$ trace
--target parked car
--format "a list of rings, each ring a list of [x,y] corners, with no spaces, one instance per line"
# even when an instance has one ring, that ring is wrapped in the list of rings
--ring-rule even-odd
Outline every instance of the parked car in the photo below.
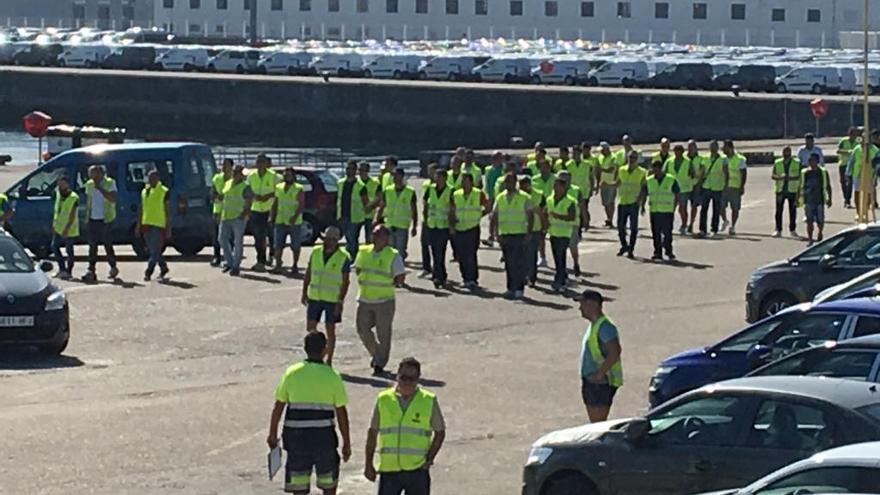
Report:
[[[44,272],[52,271],[52,264],[44,261],[37,264],[29,257],[20,243],[11,235],[0,229],[0,346],[34,346],[46,354],[59,355],[66,349],[70,337],[69,308],[64,291],[54,284]]]
[[[880,442],[865,442],[836,448],[821,452],[811,457],[784,467],[739,490],[728,490],[709,493],[702,495],[784,495],[829,494],[850,494],[855,495],[880,494]]]
[[[72,188],[81,198],[85,198],[85,184],[88,180],[88,168],[93,165],[103,165],[108,175],[117,181],[117,216],[111,228],[114,244],[131,244],[138,255],[143,257],[146,251],[141,237],[136,235],[137,212],[141,199],[140,194],[150,170],[158,169],[161,181],[169,188],[172,207],[171,215],[172,237],[171,245],[182,254],[189,256],[195,255],[213,242],[214,228],[211,198],[211,180],[216,169],[213,155],[208,145],[193,143],[151,143],[144,144],[95,145],[64,152],[46,162],[20,180],[6,192],[17,212],[8,223],[10,230],[30,251],[40,257],[47,256],[52,235],[51,229],[56,182],[59,177],[68,177]],[[83,202],[79,209],[81,224],[85,225],[87,212]]]
[[[102,67],[106,69],[135,70],[143,70],[153,68],[157,55],[157,51],[155,47],[149,46],[125,46],[114,48],[106,59],[102,62]]]
[[[319,55],[312,59],[309,66],[314,73],[320,74],[325,73],[342,77],[363,76],[363,69],[365,58],[363,55],[356,53],[344,53],[328,52]]]
[[[682,393],[713,382],[739,377],[763,365],[800,350],[850,338],[880,332],[880,301],[872,298],[836,301],[818,305],[806,303],[790,308],[750,326],[715,344],[702,348],[690,349],[669,357],[661,362],[649,384],[649,401],[652,406],[658,405]]]
[[[827,288],[818,293],[813,299],[813,304],[843,299],[848,299],[856,297],[868,297],[880,295],[880,268],[877,268],[852,279],[849,281]]]
[[[16,43],[7,41],[0,43],[0,64],[12,64],[13,62],[15,53],[22,48]]]
[[[620,86],[629,87],[640,85],[648,80],[649,76],[649,71],[648,64],[642,61],[609,61],[589,72],[587,84],[591,86]]]
[[[435,57],[420,64],[418,78],[424,80],[446,80],[450,81],[471,80],[473,77],[473,71],[474,67],[486,61],[487,57],[463,56],[455,56],[446,55]]]
[[[803,66],[793,68],[792,70],[776,79],[777,92],[784,93],[784,92],[801,93],[823,94],[840,91],[840,76],[837,69],[833,67],[821,66]]]
[[[268,56],[261,59],[258,65],[257,72],[264,74],[303,75],[309,75],[315,72],[308,67],[313,57],[310,53],[304,52],[282,52],[274,52]]]
[[[16,52],[13,57],[13,64],[23,66],[36,66],[45,67],[57,65],[58,57],[63,51],[63,46],[58,43],[45,44],[37,43],[30,43],[27,47]]]
[[[713,84],[716,90],[731,90],[736,84],[742,91],[761,92],[771,92],[776,90],[775,81],[776,75],[775,68],[770,65],[748,64],[734,67],[714,79]]]
[[[60,54],[57,59],[57,65],[63,67],[79,67],[90,68],[99,67],[110,54],[111,50],[109,46],[102,44],[82,44],[80,45],[71,45]]]
[[[174,47],[156,57],[155,64],[156,68],[160,70],[192,72],[206,69],[209,61],[211,57],[217,54],[216,50],[198,47]]]
[[[219,72],[243,74],[256,72],[261,57],[259,50],[224,50],[209,59],[207,63],[206,69],[211,72]]]
[[[811,300],[818,292],[826,288],[846,281],[880,266],[880,223],[848,228],[786,260],[775,262],[759,268],[752,274],[746,288],[746,320],[752,322],[777,312],[790,305]]]
[[[398,55],[385,55],[369,59],[364,63],[363,70],[364,77],[386,78],[399,79],[414,79],[418,77],[419,68],[422,61],[422,57],[418,55]]]
[[[673,89],[684,88],[693,90],[698,89],[712,89],[712,80],[714,76],[712,66],[706,63],[677,63],[670,65],[650,78],[646,81],[647,87]]]
[[[305,207],[303,213],[303,221],[301,233],[303,243],[309,245],[314,244],[323,230],[327,227],[336,224],[336,202],[338,177],[329,170],[303,167],[296,167],[296,180],[303,188],[305,195]],[[284,167],[277,167],[273,170],[283,176]]]
[[[473,69],[474,78],[479,81],[496,82],[514,83],[518,82],[523,83],[531,81],[531,73],[532,65],[529,59],[525,58],[492,58]]]
[[[547,67],[551,70],[547,72],[540,66],[532,68],[532,81],[536,84],[562,84],[571,86],[578,84],[585,84],[588,80],[590,69],[590,63],[586,60],[573,60],[563,59],[552,61]]]
[[[747,376],[768,376],[793,375],[820,376],[874,382],[880,381],[880,335],[871,328],[863,328],[853,334],[854,338],[840,342],[828,342],[824,345],[809,348],[786,356],[750,372]],[[880,319],[871,319],[871,323],[880,323]]]
[[[831,447],[880,439],[880,393],[876,385],[847,380],[789,376],[743,378],[706,386],[652,410],[645,417],[615,420],[556,431],[545,435],[533,444],[523,471],[523,495],[668,495],[737,488],[781,467]]]

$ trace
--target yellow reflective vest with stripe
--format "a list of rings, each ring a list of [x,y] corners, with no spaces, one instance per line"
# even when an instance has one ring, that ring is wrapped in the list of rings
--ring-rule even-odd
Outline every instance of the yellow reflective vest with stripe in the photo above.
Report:
[[[221,216],[221,220],[231,220],[238,219],[244,211],[245,204],[244,191],[249,187],[247,182],[243,181],[236,183],[232,180],[228,180],[224,186],[222,194],[223,194]]]
[[[340,302],[339,297],[344,277],[343,270],[350,257],[347,250],[339,248],[326,260],[325,255],[325,245],[317,245],[312,251],[309,264],[310,281],[307,294],[308,300],[335,303]]]
[[[394,276],[392,270],[392,265],[395,257],[399,254],[393,247],[387,246],[378,253],[374,252],[374,245],[370,244],[359,248],[355,263],[357,271],[359,294],[359,301],[369,303],[375,303],[393,300],[395,296]]]
[[[284,429],[295,429],[333,428],[335,424],[335,405],[332,399],[332,391],[336,389],[336,382],[339,378],[335,371],[326,364],[312,361],[304,361],[291,365],[286,372],[282,382],[285,386],[284,394],[288,398]]]
[[[433,185],[426,186],[427,202],[427,227],[433,229],[448,229],[451,198],[453,189],[447,185],[443,189],[442,193],[438,193],[437,187]]]
[[[637,166],[631,172],[628,165],[620,167],[618,174],[620,183],[618,190],[619,205],[626,205],[637,204],[638,202],[642,187],[645,181],[646,175],[645,169]]]
[[[674,212],[675,204],[675,198],[674,187],[676,180],[672,174],[665,173],[661,182],[653,175],[646,181],[649,203],[649,209],[651,213],[670,213]]]
[[[70,218],[71,211],[78,209],[78,196],[75,192],[71,191],[66,198],[56,191],[55,198],[53,221],[53,230],[55,234],[61,236]],[[68,230],[68,238],[79,237],[79,217],[77,213],[74,213],[74,217]]]
[[[797,158],[791,157],[787,164],[784,158],[775,159],[773,170],[773,175],[781,176],[785,176],[785,179],[778,179],[774,180],[774,189],[775,193],[782,193],[784,188],[786,193],[797,193],[800,188],[801,167],[802,165]]]
[[[456,190],[452,195],[452,199],[455,210],[455,230],[462,232],[470,230],[479,226],[482,215],[483,208],[481,199],[482,195],[481,190],[474,187],[466,197],[464,190]]]
[[[575,207],[575,211],[577,210],[576,203],[571,195],[565,194],[557,201],[555,194],[546,199],[546,206],[549,226],[547,231],[551,237],[559,237],[570,238],[575,224],[575,220],[564,220],[554,217],[554,214],[564,216],[568,215],[570,208]]]
[[[695,178],[698,175],[694,165],[689,157],[683,156],[680,161],[674,155],[665,162],[664,167],[665,173],[673,175],[676,179],[679,185],[681,194],[686,194],[692,192],[694,188]]]
[[[499,235],[508,235],[525,234],[528,230],[527,205],[530,198],[528,194],[518,190],[512,194],[509,191],[505,190],[496,197],[497,219],[497,226]]]
[[[384,219],[387,226],[400,229],[408,229],[412,220],[412,203],[415,196],[415,190],[410,186],[406,186],[401,190],[398,191],[394,185],[385,188],[384,195],[385,206],[384,211]]]
[[[168,189],[160,183],[153,187],[146,185],[141,193],[142,199],[142,215],[141,224],[144,226],[150,226],[164,228],[167,226],[167,218],[165,204]]]
[[[377,449],[379,453],[377,471],[381,473],[390,473],[404,471],[412,471],[422,468],[426,462],[432,439],[431,420],[434,407],[435,395],[421,388],[417,389],[406,409],[402,410],[394,388],[383,391],[378,395],[376,405],[378,410],[379,422]]]
[[[601,349],[599,338],[599,331],[602,323],[606,321],[614,323],[604,315],[592,322],[588,334],[585,339],[585,346],[593,360],[598,365],[604,362],[605,356]],[[618,360],[611,368],[606,376],[609,385],[613,387],[619,387],[623,385],[623,372],[620,360]]]
[[[270,199],[262,201],[253,200],[252,211],[257,213],[264,212],[269,212],[272,208],[275,199],[274,194],[276,185],[281,181],[281,176],[271,169],[267,169],[263,175],[261,176],[258,170],[251,173],[247,178],[247,182],[255,196],[261,196],[269,194],[274,195]]]
[[[299,207],[299,193],[304,190],[303,186],[296,182],[288,185],[285,181],[276,186],[275,198],[277,202],[277,207],[275,219],[275,224],[290,225],[290,220],[294,215]],[[294,219],[293,225],[301,225],[303,221],[302,213]]]
[[[723,191],[725,186],[724,181],[723,168],[725,165],[725,157],[722,155],[717,155],[714,159],[711,155],[704,158],[704,174],[703,188],[710,191],[718,192]]]

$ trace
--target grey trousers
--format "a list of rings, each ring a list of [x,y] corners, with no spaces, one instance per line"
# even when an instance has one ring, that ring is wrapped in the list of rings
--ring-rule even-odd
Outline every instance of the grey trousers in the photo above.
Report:
[[[372,358],[371,365],[383,368],[387,365],[390,354],[392,334],[392,325],[395,312],[395,301],[391,300],[386,302],[374,303],[359,302],[356,314],[356,325],[358,334],[364,346]]]

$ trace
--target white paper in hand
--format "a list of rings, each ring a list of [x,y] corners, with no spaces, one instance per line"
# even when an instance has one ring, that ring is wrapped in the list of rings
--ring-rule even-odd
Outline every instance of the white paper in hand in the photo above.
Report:
[[[270,451],[267,457],[268,471],[269,479],[272,480],[282,466],[282,451],[280,445],[270,450]]]

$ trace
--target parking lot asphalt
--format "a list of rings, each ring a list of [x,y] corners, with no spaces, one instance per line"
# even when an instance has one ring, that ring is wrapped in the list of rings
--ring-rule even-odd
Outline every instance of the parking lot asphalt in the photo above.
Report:
[[[56,359],[5,351],[0,354],[0,493],[56,494],[183,493],[280,493],[280,480],[266,480],[265,440],[274,387],[288,363],[300,360],[305,313],[300,303],[300,280],[246,271],[233,279],[208,266],[208,250],[192,261],[170,256],[172,280],[166,284],[141,282],[144,265],[123,248],[120,283],[106,282],[106,265],[99,266],[100,284],[60,283],[69,293],[73,338],[64,356]],[[407,288],[398,291],[391,363],[411,354],[422,360],[425,386],[437,393],[448,424],[448,438],[432,472],[436,494],[510,494],[519,492],[521,468],[531,443],[544,432],[587,422],[580,396],[579,355],[585,323],[573,302],[546,291],[553,274],[542,268],[539,290],[527,291],[526,302],[503,301],[504,278],[498,248],[480,250],[482,293],[472,295],[460,290],[457,266],[449,264],[453,290],[437,291],[412,263]],[[744,287],[753,268],[794,254],[805,246],[804,240],[771,237],[774,206],[769,167],[751,170],[737,236],[703,240],[675,236],[676,264],[649,262],[651,243],[647,216],[643,217],[635,261],[617,257],[616,231],[601,228],[590,230],[580,247],[583,274],[575,288],[596,288],[609,297],[606,312],[621,328],[625,382],[611,413],[616,419],[646,412],[648,381],[660,359],[687,348],[708,344],[744,326]],[[369,359],[354,331],[355,287],[346,304],[335,363],[347,384],[354,456],[342,469],[340,493],[361,494],[375,490],[363,476],[363,446],[374,397],[389,381],[370,377]],[[831,167],[835,205],[828,213],[828,235],[852,224],[853,210],[841,209],[836,168]],[[597,197],[590,203],[595,226],[603,218]],[[8,186],[17,172],[5,168],[0,175],[0,186]],[[411,263],[419,261],[418,239],[410,240]],[[246,246],[244,267],[253,264],[254,251]],[[82,257],[75,273],[86,268]]]

